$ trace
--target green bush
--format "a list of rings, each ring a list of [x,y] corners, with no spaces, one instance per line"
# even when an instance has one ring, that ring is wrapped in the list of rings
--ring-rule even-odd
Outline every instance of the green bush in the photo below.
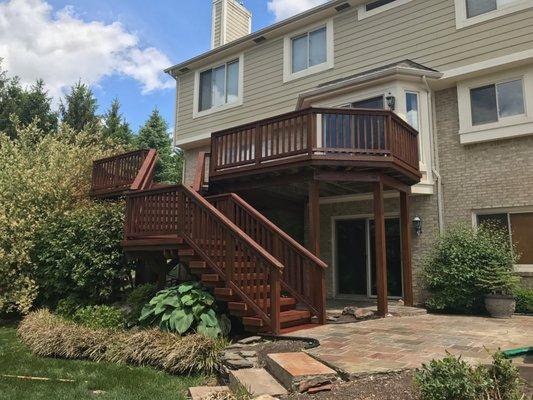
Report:
[[[95,305],[93,306],[87,306],[79,308],[75,311],[71,318],[73,322],[80,324],[89,328],[98,329],[119,329],[124,328],[125,320],[123,311],[117,308],[106,305]]]
[[[58,315],[64,318],[71,319],[78,309],[87,304],[75,296],[69,296],[69,297],[59,300],[56,307],[55,312]]]
[[[215,300],[211,294],[203,289],[199,283],[195,282],[190,282],[158,292],[156,296],[143,308],[139,322],[143,325],[158,325],[162,330],[177,332],[182,335],[189,332],[193,331],[213,337],[224,336],[228,334],[230,329],[230,324],[229,320],[225,315],[217,316]]]
[[[126,302],[126,306],[130,308],[126,313],[126,318],[128,326],[133,326],[137,324],[140,317],[143,307],[154,297],[157,292],[157,288],[155,284],[145,284],[137,287],[131,290],[127,297]]]
[[[129,268],[124,263],[120,244],[123,234],[124,207],[122,203],[93,203],[66,213],[50,221],[36,233],[35,245],[32,256],[39,265],[34,277],[39,288],[39,304],[48,306],[54,305],[65,293],[69,293],[90,303],[107,303],[117,299],[128,282]]]
[[[516,312],[521,313],[530,314],[528,313],[533,313],[533,289],[525,288],[517,288],[514,293],[516,302]]]
[[[156,329],[132,331],[127,331],[104,329],[93,329],[76,324],[54,315],[47,310],[41,310],[28,314],[19,325],[18,333],[23,343],[27,345],[33,353],[45,357],[53,357],[69,359],[85,359],[95,361],[102,361],[141,366],[150,366],[174,374],[181,374],[202,372],[211,374],[218,367],[222,350],[227,345],[225,341],[195,334],[184,337]]]
[[[493,357],[493,362],[491,366],[478,365],[474,367],[459,358],[449,354],[443,360],[432,360],[429,364],[425,364],[416,372],[414,381],[420,392],[421,400],[478,400],[482,399],[499,400],[517,400],[521,398],[522,384],[518,371],[509,360],[505,359],[502,353],[496,353]]]
[[[489,226],[481,226],[476,229],[463,225],[458,225],[449,230],[439,238],[424,267],[424,274],[430,296],[427,306],[432,311],[469,312],[479,312],[483,310],[483,300],[485,295],[493,291],[495,287],[502,284],[501,280],[497,282],[488,280],[488,275],[495,270],[500,271],[508,278],[517,259],[516,255],[505,233]],[[509,289],[509,285],[505,285],[505,289]]]
[[[97,133],[93,132],[76,133],[63,125],[57,132],[44,135],[36,123],[23,128],[17,128],[16,139],[11,139],[5,134],[0,132],[0,213],[0,312],[27,312],[33,305],[39,290],[35,275],[41,263],[33,258],[36,234],[52,220],[56,220],[66,213],[81,206],[87,202],[91,179],[92,161],[122,150],[104,150]]]

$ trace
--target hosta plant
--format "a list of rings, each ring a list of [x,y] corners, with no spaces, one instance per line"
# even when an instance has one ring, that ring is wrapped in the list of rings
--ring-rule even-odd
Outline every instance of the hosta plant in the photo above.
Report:
[[[143,309],[138,322],[142,325],[158,325],[162,330],[166,331],[177,332],[181,335],[192,332],[200,333],[212,337],[226,336],[229,332],[230,326],[230,320],[224,315],[217,315],[215,300],[211,294],[203,289],[199,283],[195,282],[190,282],[163,290],[157,293]]]

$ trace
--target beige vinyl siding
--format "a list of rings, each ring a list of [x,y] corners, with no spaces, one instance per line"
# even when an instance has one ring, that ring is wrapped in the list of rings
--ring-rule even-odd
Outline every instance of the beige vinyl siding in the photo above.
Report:
[[[409,59],[441,71],[533,48],[533,10],[529,9],[460,30],[456,30],[454,0],[413,0],[407,4],[359,21],[354,9],[338,15],[334,18],[334,69],[283,84],[283,37],[271,39],[244,52],[244,69],[243,106],[193,119],[194,71],[181,77],[181,90],[179,98],[179,115],[176,133],[178,140],[190,139],[229,127],[294,110],[299,94],[327,81],[348,76],[397,61]]]
[[[218,2],[215,6],[215,11],[214,9],[215,17],[214,15],[213,34],[213,47],[216,47],[221,45],[223,40],[222,33],[222,12],[223,6],[222,2]]]
[[[237,39],[242,37],[250,33],[250,16],[241,6],[237,4],[233,1],[228,1],[227,6],[227,11],[226,42],[230,42]]]

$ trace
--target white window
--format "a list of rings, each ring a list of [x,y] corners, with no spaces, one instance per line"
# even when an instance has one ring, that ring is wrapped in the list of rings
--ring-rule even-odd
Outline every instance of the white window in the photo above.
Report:
[[[406,94],[406,112],[407,122],[414,128],[418,131],[420,126],[419,103],[419,98],[418,93],[414,92],[409,92],[409,90]]]
[[[460,142],[466,144],[524,136],[533,135],[533,66],[528,66],[458,82],[457,86]]]
[[[503,118],[524,114],[525,110],[523,90],[523,79],[517,79],[470,89],[472,121],[472,125],[479,125],[497,122]]]
[[[391,9],[405,4],[413,0],[374,0],[362,5],[358,7],[358,20],[364,19],[377,14]]]
[[[228,61],[197,72],[195,82],[195,93],[194,116],[197,117],[214,112],[236,106],[242,104],[242,80],[243,72],[242,57]]]
[[[314,27],[285,37],[284,56],[284,80],[285,82],[322,71],[333,67],[333,24],[331,19],[327,24]]]
[[[456,8],[456,20],[457,28],[461,28],[495,18],[504,15],[525,9],[533,6],[533,2],[530,0],[455,0]]]
[[[477,225],[488,224],[493,227],[504,230],[509,237],[510,242],[514,244],[516,250],[519,255],[518,266],[518,270],[533,270],[533,239],[533,212],[510,212],[504,211],[492,212],[487,212],[479,213],[475,216]]]

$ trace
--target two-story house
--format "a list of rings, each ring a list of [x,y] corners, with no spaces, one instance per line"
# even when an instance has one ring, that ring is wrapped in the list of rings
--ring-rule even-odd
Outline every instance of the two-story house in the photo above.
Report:
[[[93,195],[105,197],[127,189],[127,209],[124,251],[158,268],[163,282],[168,258],[188,263],[190,271],[214,289],[215,297],[227,301],[230,314],[241,317],[246,329],[276,332],[313,322],[325,323],[325,298],[377,299],[379,314],[387,314],[388,298],[403,298],[407,306],[423,302],[422,264],[438,233],[460,221],[474,225],[491,220],[505,229],[521,254],[517,270],[529,286],[533,282],[533,0],[334,0],[255,32],[251,32],[251,13],[236,0],[213,0],[212,49],[166,70],[176,80],[175,144],[185,151],[184,184],[164,187],[152,183],[155,152],[137,152],[94,163]]]
[[[420,300],[420,266],[438,231],[459,221],[496,221],[509,231],[509,238],[516,243],[521,254],[519,270],[525,277],[533,273],[533,0],[335,0],[252,33],[250,12],[235,0],[213,0],[213,49],[166,70],[176,79],[176,118],[174,143],[185,151],[185,183],[191,184],[196,173],[198,151],[211,151],[211,164],[219,168],[214,187],[221,191],[237,191],[298,240],[309,245],[309,193],[303,188],[309,168],[325,177],[318,185],[319,241],[320,257],[328,263],[327,286],[329,297],[357,296],[374,297],[376,290],[372,191],[367,184],[348,185],[357,179],[349,175],[328,181],[336,167],[287,164],[273,168],[276,158],[288,160],[301,149],[297,138],[289,136],[294,120],[286,120],[272,128],[283,138],[264,136],[262,156],[271,160],[256,162],[253,134],[233,128],[309,108],[376,109],[391,110],[419,132],[418,141],[420,181],[412,186],[409,226],[416,225],[412,244],[415,302]],[[389,296],[403,297],[399,193],[385,190],[384,201]],[[356,155],[340,149],[357,147],[354,138],[345,137],[352,124],[378,124],[367,114],[321,116],[317,147],[339,148],[338,154]],[[214,132],[240,132],[242,137],[227,136],[228,142],[217,139],[216,156],[212,149]],[[371,170],[362,164],[351,167],[349,171]],[[410,185],[412,176],[403,180]]]

